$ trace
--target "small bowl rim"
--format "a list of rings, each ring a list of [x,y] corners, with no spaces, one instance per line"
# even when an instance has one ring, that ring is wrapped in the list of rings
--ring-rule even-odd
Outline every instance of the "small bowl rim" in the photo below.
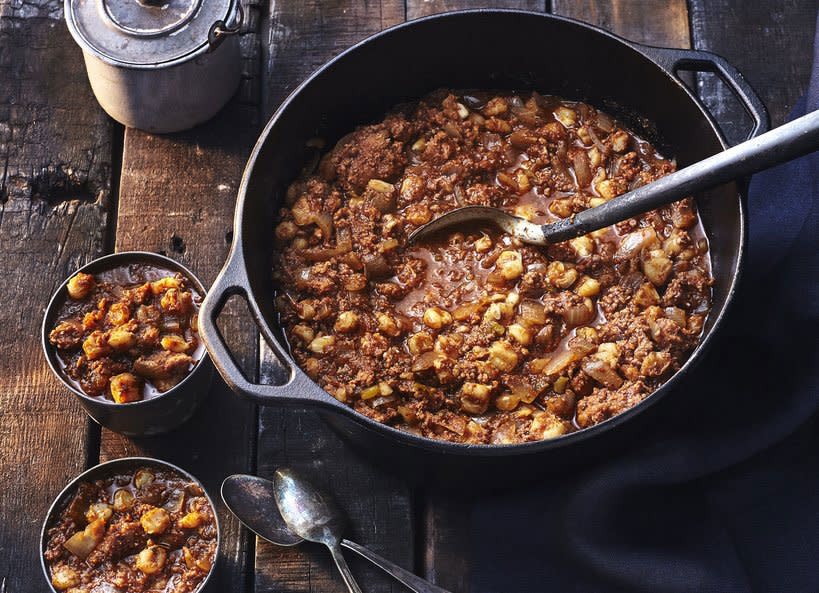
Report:
[[[108,399],[91,396],[73,385],[56,362],[58,355],[55,348],[49,342],[49,320],[54,315],[56,307],[67,300],[67,284],[77,273],[85,273],[93,267],[96,272],[112,270],[116,265],[103,265],[114,260],[134,258],[137,262],[140,258],[156,260],[176,269],[192,281],[204,301],[207,291],[203,283],[188,267],[169,257],[158,253],[145,251],[121,251],[99,257],[83,265],[68,276],[53,293],[44,312],[41,328],[41,343],[48,366],[52,372],[66,388],[79,397],[99,405],[109,406],[115,409],[131,409],[146,405],[182,390],[210,355],[206,348],[189,373],[177,384],[165,392],[150,398],[132,402],[118,403]],[[95,270],[101,266],[102,270]]]
[[[189,472],[170,462],[156,458],[141,456],[132,456],[109,460],[95,465],[85,470],[69,481],[66,485],[53,500],[47,511],[41,528],[38,554],[43,574],[52,593],[59,593],[51,583],[51,576],[44,555],[48,531],[51,522],[59,506],[65,502],[66,497],[74,491],[83,480],[95,475],[100,472],[104,474],[113,473],[108,471],[112,469],[116,471],[117,466],[126,466],[153,465],[174,471],[196,483],[202,490],[206,499],[211,507],[216,525],[216,549],[211,567],[206,576],[198,586],[190,593],[198,593],[204,589],[214,572],[221,552],[221,525],[215,505],[207,489],[201,481]]]

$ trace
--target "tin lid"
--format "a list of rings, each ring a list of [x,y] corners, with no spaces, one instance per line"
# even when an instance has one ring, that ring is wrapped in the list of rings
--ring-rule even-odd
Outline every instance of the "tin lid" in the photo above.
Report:
[[[82,48],[115,65],[151,67],[182,61],[209,48],[219,36],[219,31],[229,31],[225,23],[237,17],[238,0],[65,0],[66,20],[70,31]]]

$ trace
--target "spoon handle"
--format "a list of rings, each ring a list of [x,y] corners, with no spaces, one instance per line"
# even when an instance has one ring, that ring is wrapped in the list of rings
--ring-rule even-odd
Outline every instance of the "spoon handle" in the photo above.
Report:
[[[542,226],[543,242],[554,243],[577,237],[654,209],[698,192],[731,180],[737,179],[814,151],[819,148],[819,109],[776,128],[755,138],[739,144],[596,207],[581,212],[572,217]]]
[[[416,593],[449,593],[448,591],[437,586],[421,578],[407,570],[378,555],[366,548],[349,540],[341,540],[341,545],[349,549],[358,554],[383,570],[405,585],[408,588]]]
[[[348,589],[349,593],[362,593],[360,588],[350,570],[346,562],[338,545],[333,546],[327,545],[330,551],[333,559]]]

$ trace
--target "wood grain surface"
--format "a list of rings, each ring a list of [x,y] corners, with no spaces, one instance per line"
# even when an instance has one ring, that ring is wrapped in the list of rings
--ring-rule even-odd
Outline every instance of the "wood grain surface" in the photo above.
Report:
[[[801,0],[785,0],[777,2],[743,2],[735,0],[691,0],[689,4],[693,47],[712,51],[723,56],[742,73],[759,94],[770,112],[772,125],[780,125],[806,88],[811,68],[812,56],[811,52],[817,17],[817,3]],[[750,120],[728,89],[713,75],[698,76],[698,92],[717,119],[729,141],[736,142],[744,139],[750,126]]]
[[[104,251],[105,232],[111,200],[111,168],[113,128],[93,98],[86,79],[80,51],[62,23],[62,1],[18,2],[0,1],[0,292],[3,302],[0,312],[0,555],[0,577],[7,576],[7,591],[41,591],[45,588],[39,562],[38,545],[41,522],[52,499],[86,464],[88,421],[74,397],[50,374],[40,347],[40,326],[45,306],[54,290],[69,273]]]
[[[406,19],[411,19],[454,10],[489,8],[503,8],[527,10],[542,12],[546,10],[548,4],[547,0],[461,0],[406,0]]]

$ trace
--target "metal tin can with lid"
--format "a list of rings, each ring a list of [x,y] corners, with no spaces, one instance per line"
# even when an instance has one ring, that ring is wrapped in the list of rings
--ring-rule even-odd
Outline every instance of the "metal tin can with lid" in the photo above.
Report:
[[[174,132],[190,128],[212,117],[231,97],[239,83],[241,67],[238,35],[243,18],[240,0],[65,0],[65,17],[70,32],[82,49],[88,75],[94,94],[103,108],[110,116],[124,125],[158,133]]]

